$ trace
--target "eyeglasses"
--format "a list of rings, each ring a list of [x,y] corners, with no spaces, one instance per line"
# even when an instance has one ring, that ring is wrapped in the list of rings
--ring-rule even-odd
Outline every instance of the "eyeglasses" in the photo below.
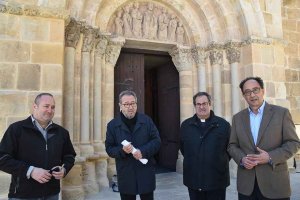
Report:
[[[196,103],[196,106],[199,107],[204,106],[202,107],[207,107],[209,104],[209,102],[205,102],[203,103]]]
[[[138,104],[135,102],[131,102],[133,103],[128,103],[122,104],[125,108],[134,107]]]
[[[257,94],[259,93],[261,88],[257,87],[255,88],[251,89],[253,90],[248,90],[244,91],[243,95],[244,94],[246,96],[251,96],[252,93]]]

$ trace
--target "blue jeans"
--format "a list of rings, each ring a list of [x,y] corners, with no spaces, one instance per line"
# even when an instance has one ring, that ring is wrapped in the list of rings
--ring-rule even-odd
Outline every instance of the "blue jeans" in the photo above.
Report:
[[[48,196],[36,198],[21,198],[23,199],[19,198],[9,198],[9,200],[58,200],[59,198],[59,194],[54,195]]]

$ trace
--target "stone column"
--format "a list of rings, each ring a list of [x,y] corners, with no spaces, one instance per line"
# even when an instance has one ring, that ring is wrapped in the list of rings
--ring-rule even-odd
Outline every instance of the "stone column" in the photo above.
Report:
[[[102,97],[102,69],[105,64],[105,53],[108,41],[106,37],[103,35],[98,35],[96,39],[95,46],[94,70],[94,86],[93,90],[94,98],[93,104],[94,102],[93,110],[94,108],[94,114],[93,118],[94,122],[93,124],[94,138],[94,149],[95,153],[100,153],[105,152],[104,146],[103,143],[101,126],[102,118],[102,103],[101,105]]]
[[[202,91],[202,92],[207,90],[206,71],[205,61],[206,59],[206,54],[204,49],[200,47],[197,47],[192,50],[192,54],[197,66],[198,72],[198,91]]]
[[[192,99],[193,95],[193,80],[192,65],[193,65],[191,49],[182,47],[181,48],[177,47],[175,48],[169,52],[172,58],[173,62],[175,66],[179,72],[180,102],[180,120],[181,122],[190,117],[193,115],[193,103]],[[176,166],[176,171],[182,173],[182,170],[183,158],[180,152],[179,153],[179,154]]]
[[[221,71],[221,67],[223,63],[223,55],[221,50],[217,50],[219,49],[213,47],[209,54],[210,62],[212,67],[212,71],[213,89],[213,109],[216,115],[221,116],[222,116],[222,96]]]
[[[94,152],[99,155],[100,159],[96,160],[95,164],[96,172],[96,180],[98,184],[100,192],[103,187],[109,187],[109,183],[107,175],[107,160],[108,156],[105,151],[105,146],[103,141],[102,123],[101,125],[102,119],[102,73],[102,69],[105,64],[105,53],[108,41],[107,37],[103,35],[98,34],[96,38],[95,47],[94,71],[94,102],[93,100],[94,105],[93,110],[94,108],[94,114],[93,118],[94,122],[93,124],[94,128],[93,127],[94,135]]]
[[[90,125],[89,121],[90,117],[89,102],[90,94],[89,96],[90,84],[90,65],[91,55],[90,53],[93,47],[94,37],[94,31],[95,30],[90,27],[85,27],[83,30],[83,42],[81,56],[81,67],[80,90],[80,110],[81,114],[80,119],[80,127],[81,135],[80,139],[81,139],[80,143],[81,155],[84,156],[88,156],[93,154],[94,153],[93,148],[90,143],[90,129],[89,127]]]
[[[103,84],[104,82],[103,89],[103,102],[102,106],[103,110],[102,115],[103,124],[102,131],[103,133],[106,132],[106,126],[109,121],[114,118],[114,68],[118,58],[120,54],[121,49],[125,42],[124,38],[118,37],[120,38],[114,38],[108,41],[108,45],[106,49],[105,62],[105,72],[103,72]],[[110,158],[108,164],[108,172],[107,172],[109,180],[111,180],[111,178],[115,173],[116,175],[114,159]],[[103,134],[103,140],[105,140],[105,134]]]
[[[231,43],[233,42],[226,44],[226,52],[227,58],[231,68],[231,103],[232,115],[233,115],[240,111],[240,93],[239,84],[240,80],[239,75],[238,63],[240,62],[240,49],[239,51],[240,44],[238,43]]]
[[[239,51],[240,45],[241,44],[237,43],[230,42],[225,45],[227,58],[231,68],[231,117],[235,114],[240,111],[240,98],[239,91],[240,93],[239,84],[240,80],[239,75],[238,63],[240,62],[240,49]],[[231,160],[230,163],[230,171],[231,177],[236,177],[237,175],[237,166],[235,162]]]
[[[71,139],[74,145],[75,151],[80,155],[78,147],[76,146],[79,142],[74,135],[74,75],[76,47],[80,37],[80,31],[81,25],[72,18],[70,22],[67,26],[65,32],[65,43],[64,68],[64,75],[63,108],[63,126],[69,131]],[[84,162],[83,157],[77,156],[74,166],[67,176],[62,180],[62,199],[71,199],[84,200],[84,194],[82,178],[82,163]]]
[[[63,126],[69,131],[70,135],[70,137],[73,141],[73,142],[77,143],[80,141],[74,141],[74,136],[73,138],[74,130],[74,126],[73,128],[74,121],[73,116],[74,118],[74,75],[76,47],[80,37],[80,24],[73,19],[72,18],[70,22],[67,26],[65,32],[65,47],[64,64],[64,68],[63,101]]]

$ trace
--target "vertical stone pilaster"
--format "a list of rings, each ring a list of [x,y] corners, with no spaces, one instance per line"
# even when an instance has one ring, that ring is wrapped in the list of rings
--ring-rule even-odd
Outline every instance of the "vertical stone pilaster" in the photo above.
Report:
[[[239,75],[238,64],[240,61],[240,44],[238,43],[233,43],[231,42],[225,45],[227,58],[231,68],[231,103],[232,115],[233,115],[240,111],[240,107],[239,84],[240,80]]]
[[[79,40],[80,36],[80,24],[73,19],[72,18],[70,22],[67,26],[65,32],[65,44],[64,69],[64,76],[63,99],[63,125],[68,131],[69,129],[70,136],[73,142],[77,143],[80,141],[73,141],[75,140],[73,139],[78,137],[73,137],[74,131],[74,94],[75,96],[74,87],[74,79],[75,75],[74,70],[75,66],[75,62],[76,46]]]
[[[95,153],[101,154],[105,154],[105,149],[102,138],[103,133],[101,129],[102,129],[102,102],[101,104],[102,98],[102,69],[105,64],[105,53],[108,41],[107,37],[98,33],[95,43],[95,49],[94,70],[94,85],[93,90],[94,98],[93,102],[94,104],[93,108],[94,110],[94,114],[93,118],[94,122],[93,124],[94,128],[93,127],[94,135],[94,149]]]
[[[83,186],[85,193],[86,194],[88,195],[97,193],[99,192],[99,188],[98,184],[96,180],[96,173],[95,160],[87,160],[83,165]]]
[[[90,27],[85,27],[83,30],[83,40],[81,56],[81,72],[80,91],[81,89],[80,98],[80,112],[81,110],[80,125],[81,139],[80,143],[81,155],[85,156],[92,155],[94,152],[93,148],[90,143],[90,125],[89,121],[90,117],[89,98],[90,97],[89,93],[90,89],[90,65],[91,55],[90,53],[93,47],[94,37],[95,37],[94,33],[94,29]]]
[[[207,57],[207,55],[204,49],[200,47],[197,47],[192,50],[194,60],[195,60],[197,66],[198,72],[198,91],[205,91],[207,90],[206,71],[205,61]]]
[[[180,120],[181,122],[190,117],[193,115],[193,104],[192,100],[193,92],[193,73],[192,69],[193,61],[191,49],[182,47],[181,48],[177,47],[173,49],[168,53],[171,55],[173,62],[175,66],[179,72],[180,102]],[[180,152],[179,153],[176,166],[176,171],[182,173],[183,156],[182,156]]]
[[[103,108],[102,117],[103,122],[104,126],[103,125],[102,130],[103,134],[106,130],[106,125],[114,116],[114,68],[118,58],[120,54],[121,49],[125,42],[125,38],[115,38],[110,40],[109,39],[108,44],[105,53],[105,68],[104,77],[103,84],[104,82],[103,89],[103,98],[102,96],[103,101],[102,108]],[[108,178],[110,181],[112,177],[115,173],[115,166],[114,159],[108,159],[109,161],[111,160],[112,162],[108,162],[107,171]],[[103,142],[105,139],[105,133],[101,136],[103,137]]]
[[[213,86],[213,106],[215,114],[219,116],[222,116],[222,96],[221,71],[221,67],[223,63],[223,56],[222,51],[214,47],[211,49],[209,56],[212,68]]]

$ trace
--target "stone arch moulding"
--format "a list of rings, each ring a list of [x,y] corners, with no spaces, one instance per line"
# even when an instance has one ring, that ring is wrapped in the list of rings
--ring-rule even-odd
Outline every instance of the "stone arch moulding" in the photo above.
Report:
[[[108,24],[107,31],[111,33],[113,37],[124,37],[127,39],[162,42],[181,45],[186,46],[191,46],[190,38],[187,30],[182,19],[176,14],[176,12],[157,2],[147,1],[133,1],[135,2],[126,3],[121,6],[114,11],[109,20]]]

